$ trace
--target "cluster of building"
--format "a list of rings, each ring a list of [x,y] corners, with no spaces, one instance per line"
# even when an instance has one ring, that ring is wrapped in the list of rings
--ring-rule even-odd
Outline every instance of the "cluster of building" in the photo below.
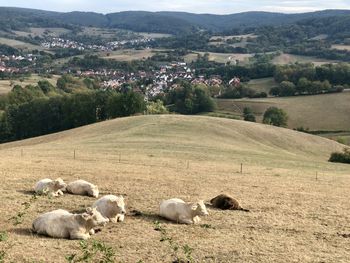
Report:
[[[131,39],[132,40],[115,41],[109,42],[104,45],[96,45],[88,44],[88,45],[74,41],[57,37],[53,37],[41,43],[41,46],[47,49],[55,48],[59,48],[76,49],[82,51],[86,50],[103,51],[111,51],[116,49],[121,48],[127,45],[132,46],[144,43],[148,43],[152,41],[154,39],[149,38]]]
[[[104,70],[96,71],[92,70],[86,71],[78,71],[77,74],[81,76],[90,77],[98,77],[103,80],[101,83],[101,89],[111,89],[118,90],[122,89],[125,85],[140,81],[145,92],[146,97],[150,98],[169,91],[175,86],[176,81],[181,80],[185,80],[195,85],[217,86],[217,87],[221,86],[223,82],[220,76],[212,76],[209,78],[204,77],[206,76],[197,75],[195,69],[189,68],[185,62],[177,62],[161,66],[158,70],[148,71],[150,72],[140,71],[131,73],[127,73],[118,71],[110,71]],[[236,83],[240,80],[236,78],[232,82]]]
[[[17,55],[19,56],[14,55],[8,56],[4,55],[0,55],[0,72],[16,73],[21,71],[22,69],[15,67],[9,66],[10,62],[17,62],[24,61],[35,62],[37,58],[32,54],[27,54],[25,55]]]

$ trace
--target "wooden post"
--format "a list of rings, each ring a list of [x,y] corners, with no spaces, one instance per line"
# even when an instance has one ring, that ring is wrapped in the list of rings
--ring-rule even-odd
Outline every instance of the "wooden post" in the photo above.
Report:
[[[74,157],[74,161],[76,158],[76,150],[74,148],[74,155],[73,153]]]
[[[318,179],[318,172],[316,172],[316,182]]]
[[[187,169],[189,169],[189,159],[187,162]]]
[[[121,161],[121,153],[119,153],[119,164]]]
[[[243,163],[241,163],[240,173],[242,174],[243,172]]]

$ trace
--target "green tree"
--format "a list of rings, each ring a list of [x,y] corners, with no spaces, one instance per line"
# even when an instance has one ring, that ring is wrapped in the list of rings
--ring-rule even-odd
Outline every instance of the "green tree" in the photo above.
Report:
[[[256,118],[251,108],[247,107],[245,107],[243,111],[244,120],[246,121],[255,122],[256,122]]]
[[[165,106],[164,105],[162,101],[158,99],[156,102],[149,102],[146,107],[146,113],[151,115],[152,114],[168,114],[169,112]]]
[[[280,85],[280,96],[294,96],[296,92],[296,88],[294,84],[294,83],[287,81],[282,81]]]
[[[281,127],[286,127],[287,125],[288,118],[287,113],[283,110],[276,107],[269,107],[265,112],[263,118],[263,123]]]

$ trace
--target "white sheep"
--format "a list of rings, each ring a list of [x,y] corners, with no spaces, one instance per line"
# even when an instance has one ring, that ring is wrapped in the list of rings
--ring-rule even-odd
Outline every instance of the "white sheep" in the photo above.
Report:
[[[47,178],[39,181],[38,181],[34,187],[34,191],[38,194],[48,194],[52,196],[56,196],[63,195],[62,189],[64,192],[66,185],[66,183],[60,178],[55,179],[57,180],[52,180]]]
[[[33,223],[32,226],[33,231],[39,234],[46,235],[51,237],[73,239],[87,239],[91,237],[89,236],[95,233],[93,228],[97,226],[104,226],[109,220],[105,218],[95,209],[87,208],[86,212],[81,214],[73,214],[65,210],[60,209],[45,213],[36,218]]]
[[[120,222],[124,221],[124,217],[126,212],[125,209],[124,199],[123,196],[107,195],[94,202],[94,203],[92,207],[96,208],[101,214],[103,217],[108,218],[111,222],[115,223],[116,222]]]
[[[77,195],[85,195],[92,196],[96,198],[98,197],[99,193],[98,187],[95,185],[84,180],[76,180],[76,181],[69,183],[66,187],[67,192]]]
[[[174,199],[165,200],[161,202],[160,207],[160,216],[161,216],[169,220],[174,221],[178,223],[189,224],[196,224],[200,222],[199,216],[205,216],[209,215],[204,203],[202,200],[198,202],[194,203],[186,203],[182,200],[177,198],[172,198]]]

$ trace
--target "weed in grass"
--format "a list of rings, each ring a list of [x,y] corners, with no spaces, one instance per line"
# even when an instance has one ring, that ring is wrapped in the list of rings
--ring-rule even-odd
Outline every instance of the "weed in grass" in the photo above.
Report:
[[[7,241],[8,237],[8,236],[7,232],[0,232],[0,242],[2,242]]]
[[[215,229],[215,227],[209,224],[202,224],[199,226],[205,229]]]
[[[79,242],[80,248],[80,253],[78,254],[72,254],[68,255],[65,257],[67,261],[67,262],[71,263],[84,262],[88,263],[92,262],[107,263],[111,263],[115,262],[115,252],[112,247],[111,247],[100,241],[95,240],[87,241],[84,240]]]
[[[163,227],[159,221],[155,221],[154,224],[154,230],[161,232],[161,235],[160,242],[167,242],[172,252],[172,256],[174,259],[173,263],[190,263],[194,262],[194,260],[192,256],[193,248],[186,244],[182,246],[180,246],[177,242],[173,240],[173,238],[169,236],[167,232],[165,227]],[[183,256],[179,255],[179,250],[181,247]]]

